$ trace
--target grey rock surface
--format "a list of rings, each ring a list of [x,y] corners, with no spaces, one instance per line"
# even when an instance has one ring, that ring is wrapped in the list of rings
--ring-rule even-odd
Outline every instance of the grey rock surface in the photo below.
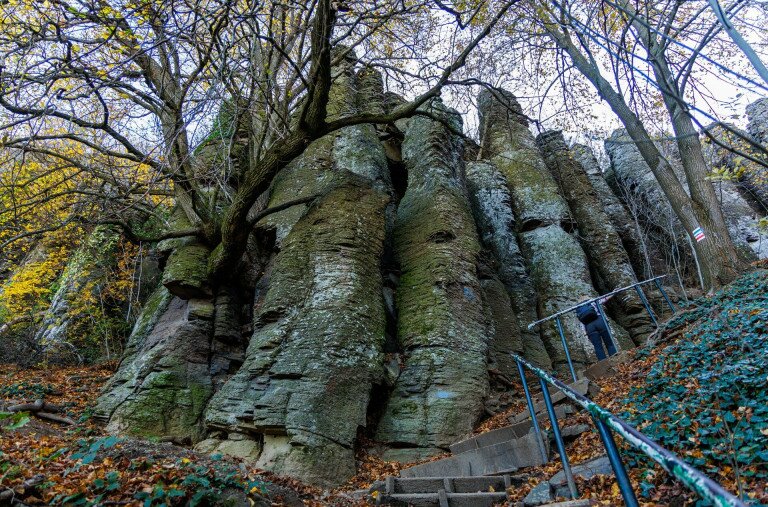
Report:
[[[665,252],[674,247],[690,260],[690,247],[688,246],[684,230],[650,169],[625,129],[618,129],[603,143],[612,163],[605,175],[610,188],[625,202],[632,213],[647,231],[647,240],[659,246],[660,251]],[[666,259],[668,265],[670,260]]]
[[[402,271],[396,299],[398,310],[397,336],[405,355],[404,365],[379,424],[376,437],[380,441],[399,443],[419,454],[419,448],[445,448],[470,432],[483,410],[483,399],[488,391],[486,320],[476,265],[480,247],[465,188],[461,138],[448,130],[443,124],[420,115],[410,120],[403,146],[403,154],[408,173],[408,188],[399,205],[394,234],[394,250]],[[428,105],[457,131],[462,130],[459,115],[445,108],[437,101]]]
[[[764,144],[768,144],[768,98],[761,98],[749,104],[746,108],[746,113],[748,118],[747,131],[756,139]]]
[[[537,319],[536,303],[537,296],[518,243],[516,228],[516,219],[512,210],[512,198],[506,178],[494,164],[484,161],[467,163],[467,184],[474,217],[483,243],[492,253],[498,264],[498,276],[508,292],[512,311],[508,313],[517,321],[519,345],[516,349],[510,344],[510,350],[522,352],[527,359],[543,368],[551,368],[551,362],[543,343],[538,329],[531,330],[526,326]],[[515,374],[514,364],[508,364],[504,372]],[[505,358],[502,363],[509,361]]]
[[[568,149],[561,131],[547,131],[537,136],[537,142],[543,154],[548,167],[559,186],[577,223],[580,242],[588,256],[591,272],[601,293],[607,293],[616,289],[629,286],[638,281],[634,272],[628,255],[610,217],[603,209],[601,200],[582,166],[575,160]],[[606,306],[609,314],[613,316],[618,324],[629,332],[632,341],[626,340],[622,343],[621,335],[615,336],[623,348],[631,348],[644,342],[646,338],[655,328],[636,291],[628,291],[614,297]],[[620,327],[614,326],[615,331],[619,331]]]
[[[89,234],[68,261],[64,271],[57,282],[58,288],[54,294],[50,304],[44,313],[34,337],[34,342],[44,350],[45,359],[53,363],[69,358],[73,358],[73,353],[76,349],[70,342],[73,333],[82,332],[82,324],[79,330],[72,329],[90,317],[71,304],[77,300],[83,301],[89,298],[98,298],[101,290],[106,284],[108,272],[117,261],[116,256],[117,246],[120,236],[119,232],[114,228],[106,226],[98,226]]]
[[[650,278],[654,272],[658,271],[658,263],[661,262],[663,267],[663,256],[649,243],[644,240],[641,228],[636,216],[632,214],[609,186],[592,149],[584,144],[576,144],[571,147],[571,152],[576,160],[584,169],[602,205],[603,209],[608,215],[614,227],[619,234],[623,245],[628,255],[636,275],[640,279]]]
[[[717,144],[706,135],[701,139],[706,161],[714,169],[713,183],[732,236],[737,245],[747,257],[763,259],[768,255],[768,233],[758,225],[759,219],[767,215],[768,210],[768,170],[750,159],[728,150]],[[707,128],[708,133],[723,144],[753,156],[758,156],[743,139],[721,125],[714,125]],[[729,126],[729,128],[746,135],[736,127]],[[724,171],[723,177],[718,176]]]
[[[188,302],[172,295],[162,286],[148,300],[129,338],[124,355],[117,372],[110,378],[96,404],[95,416],[107,421],[107,430],[114,433],[142,436],[164,436],[182,440],[186,439],[199,440],[203,432],[201,415],[212,392],[212,381],[208,363],[213,322],[206,320],[188,320]]]

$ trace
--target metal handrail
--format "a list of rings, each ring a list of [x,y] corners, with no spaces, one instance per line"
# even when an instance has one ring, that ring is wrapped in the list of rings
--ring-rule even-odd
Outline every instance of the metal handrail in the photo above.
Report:
[[[581,306],[599,301],[607,297],[642,285],[654,282],[667,276],[668,275],[662,275],[642,281],[620,288],[614,290],[610,292],[591,299],[580,302],[577,304],[541,319],[538,320],[531,323],[527,326],[529,330],[538,325],[575,310]]]
[[[578,378],[571,357],[570,352],[560,317],[565,314],[569,313],[586,304],[595,304],[600,317],[605,322],[609,340],[618,348],[617,343],[614,339],[610,324],[601,303],[603,299],[624,291],[629,290],[634,288],[638,295],[645,309],[655,326],[658,327],[658,320],[654,314],[642,289],[642,285],[652,283],[654,283],[674,315],[677,310],[659,281],[668,275],[661,275],[659,276],[616,289],[610,292],[594,298],[587,300],[531,323],[527,326],[529,330],[540,324],[554,319],[556,328],[561,340],[569,370],[574,381]]]
[[[574,498],[578,496],[562,438],[547,384],[557,387],[567,397],[590,413],[600,435],[615,474],[619,488],[628,507],[638,507],[638,502],[610,430],[617,433],[633,447],[639,450],[655,461],[666,471],[702,497],[721,507],[747,507],[747,505],[697,469],[689,465],[674,453],[664,448],[623,420],[591,400],[575,391],[553,376],[528,362],[517,354],[510,353],[517,364],[532,419],[535,423],[533,426],[540,444],[543,446],[543,440],[524,373],[523,366],[539,377],[543,395],[569,487]]]

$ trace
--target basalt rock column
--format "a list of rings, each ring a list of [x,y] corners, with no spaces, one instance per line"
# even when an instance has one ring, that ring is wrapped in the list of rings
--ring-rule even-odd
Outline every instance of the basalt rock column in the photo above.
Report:
[[[462,139],[439,122],[417,115],[410,122],[403,144],[403,154],[408,173],[408,187],[398,207],[394,236],[394,248],[402,272],[397,292],[398,338],[405,355],[405,363],[380,421],[376,438],[400,448],[388,454],[389,458],[408,460],[440,452],[456,441],[472,432],[474,424],[483,411],[483,399],[488,390],[486,323],[476,267],[480,247],[463,181]],[[459,115],[435,101],[428,106],[433,115],[439,115],[457,131],[462,131]]]
[[[385,236],[385,212],[391,196],[383,190],[388,165],[372,129],[346,129],[317,143],[276,186],[272,199],[294,199],[285,192],[304,185],[322,193],[314,204],[274,219],[280,249],[274,260],[267,290],[254,321],[254,330],[242,368],[214,395],[205,416],[210,433],[227,432],[228,439],[207,443],[223,451],[241,446],[238,442],[255,442],[257,446],[246,446],[258,466],[320,485],[339,485],[355,473],[354,444],[358,429],[366,424],[366,413],[373,385],[380,382],[383,375],[382,347],[386,330],[380,266]],[[329,111],[337,115],[342,108],[356,108],[356,81],[350,65],[342,69],[333,86]]]
[[[768,144],[768,98],[761,98],[750,104],[746,107],[746,112],[749,122],[747,126],[748,132],[757,140],[764,144]]]
[[[764,148],[768,151],[768,98],[761,98],[746,107],[746,111],[749,122],[746,127],[750,135],[762,144]],[[768,169],[764,166],[751,162],[745,165],[741,180],[749,189],[751,194],[757,198],[764,210],[768,210]],[[768,157],[764,152],[750,146],[746,149],[750,154],[768,163]]]
[[[47,360],[53,362],[60,361],[65,357],[69,357],[75,349],[69,342],[71,334],[78,321],[83,319],[82,311],[72,306],[73,301],[79,299],[98,298],[101,289],[106,281],[107,272],[116,262],[115,256],[120,234],[111,227],[99,226],[94,229],[70,258],[64,271],[58,281],[58,288],[43,316],[42,321],[35,335],[34,341],[43,349]]]
[[[716,176],[724,169],[728,172],[725,178],[713,177],[713,185],[722,206],[725,218],[735,244],[747,259],[768,257],[768,237],[759,225],[759,219],[765,216],[768,211],[760,201],[759,194],[754,193],[754,187],[744,178],[746,174],[758,174],[762,169],[768,179],[768,171],[754,162],[715,143],[708,136],[704,136],[702,142],[705,158]],[[742,151],[750,152],[745,143],[734,134],[720,125],[716,124],[707,129],[710,135],[725,145],[738,147]],[[737,181],[733,175],[740,175]]]
[[[548,170],[515,97],[510,92],[491,92],[485,89],[479,96],[480,125],[483,156],[489,159],[505,176],[510,188],[520,243],[538,298],[538,316],[544,317],[574,305],[584,297],[596,297],[597,293],[592,286],[586,257],[576,238],[569,232],[574,226],[566,203],[559,193],[557,185]],[[572,359],[577,367],[588,364],[595,355],[581,325],[572,313],[562,319]],[[567,372],[567,360],[557,332],[551,322],[542,326],[542,336],[553,365],[563,372]]]
[[[581,242],[588,256],[597,285],[602,293],[633,284],[637,281],[628,256],[622,244],[621,239],[614,227],[586,173],[579,163],[574,160],[566,145],[561,131],[548,131],[537,136],[537,141],[550,172],[557,182],[563,195],[568,203],[577,225]],[[635,291],[628,291],[616,296],[609,305],[616,319],[629,333],[636,345],[641,344],[654,328],[653,323],[646,312],[642,302]]]
[[[748,119],[747,130],[750,135],[768,150],[768,98],[761,98],[746,107],[746,111]],[[759,201],[763,209],[768,209],[768,168],[752,163],[745,165],[741,180],[749,189],[751,194]],[[750,146],[743,146],[747,143],[740,143],[751,155],[758,157],[764,161],[768,160],[768,156],[763,152]]]
[[[239,323],[235,312],[231,311],[232,298],[224,286],[215,292],[205,283],[201,273],[204,269],[207,249],[201,246],[197,238],[185,237],[159,242],[157,250],[167,256],[162,282],[146,302],[129,338],[118,369],[104,388],[96,406],[96,416],[106,421],[109,432],[147,437],[164,437],[179,441],[195,442],[204,436],[202,416],[207,403],[218,382],[242,361],[242,348],[239,344]],[[172,230],[189,229],[189,224],[178,209],[171,222]]]
[[[605,177],[610,187],[630,208],[646,232],[646,240],[665,255],[668,272],[678,268],[690,267],[690,255],[691,249],[686,239],[687,235],[671,207],[656,179],[631,138],[624,129],[618,129],[603,143],[611,161],[611,166]]]
[[[96,417],[108,421],[107,430],[112,433],[168,437],[178,441],[199,439],[203,433],[201,416],[213,389],[209,365],[210,339],[213,331],[212,314],[213,306],[194,305],[172,294],[161,285],[148,300],[133,329],[117,372],[110,379],[97,402]]]
[[[611,157],[616,186],[623,190],[629,200],[636,200],[635,204],[644,217],[644,221],[652,227],[651,233],[660,243],[675,246],[682,252],[690,252],[687,235],[671,207],[655,177],[632,141],[624,130],[616,130],[605,143],[606,149]],[[721,186],[721,204],[731,238],[747,259],[756,255],[750,247],[748,239],[751,235],[748,229],[757,229],[745,222],[744,217],[753,217],[748,203],[741,198],[729,182],[723,182]],[[687,189],[687,183],[680,164],[678,155],[674,146],[661,146],[669,152],[669,158],[683,186]]]
[[[663,263],[663,258],[660,253],[652,249],[644,240],[638,223],[621,201],[608,185],[597,160],[591,148],[581,144],[574,144],[571,149],[572,155],[585,171],[602,205],[602,209],[607,213],[614,228],[620,236],[633,268],[637,277],[644,279],[649,278],[660,269],[654,269],[659,262]]]
[[[525,261],[517,241],[516,222],[512,208],[512,200],[506,178],[493,164],[483,161],[467,163],[467,183],[474,216],[483,243],[492,253],[498,263],[498,278],[504,285],[509,295],[506,299],[510,302],[512,311],[504,308],[498,298],[489,294],[489,304],[499,306],[493,313],[497,322],[496,335],[500,337],[491,344],[502,372],[513,376],[517,374],[516,366],[508,354],[510,350],[523,353],[527,359],[545,369],[551,369],[551,362],[538,329],[529,330],[527,325],[538,319],[536,307],[537,296],[525,265]],[[518,329],[505,331],[506,323],[498,320],[507,318],[503,315],[511,313]],[[488,287],[485,292],[494,291],[494,287]],[[509,346],[505,352],[504,345]]]

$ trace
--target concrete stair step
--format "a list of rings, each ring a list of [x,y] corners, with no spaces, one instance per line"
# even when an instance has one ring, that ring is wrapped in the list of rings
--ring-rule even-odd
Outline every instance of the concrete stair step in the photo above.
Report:
[[[543,464],[542,458],[534,432],[530,431],[523,437],[467,451],[457,455],[405,469],[400,472],[400,477],[447,477],[495,475],[514,472],[518,469],[530,466],[537,466]],[[548,439],[545,437],[545,446],[548,446]]]
[[[503,492],[513,484],[512,478],[508,475],[500,476],[456,477],[419,477],[415,478],[387,477],[385,481],[380,482],[374,485],[370,490],[377,490],[381,493],[392,494],[434,493],[443,488],[446,492],[455,493],[498,492]],[[521,481],[515,481],[516,485]]]
[[[622,350],[615,355],[593,364],[586,369],[584,373],[585,376],[593,381],[602,378],[613,376],[617,373],[617,368],[619,365],[630,361],[633,355],[631,350]]]
[[[458,454],[483,447],[493,445],[515,439],[523,437],[530,431],[532,424],[530,420],[526,420],[514,425],[508,426],[477,435],[451,445],[450,449],[453,454]]]
[[[563,418],[576,412],[576,408],[570,404],[559,404],[554,407],[556,416],[559,422]],[[509,421],[513,425],[519,424],[527,421],[530,422],[530,417],[528,409],[524,410],[524,411],[509,417]],[[543,403],[540,411],[538,406],[535,406],[537,417],[539,421],[548,420],[548,414]]]
[[[439,492],[431,493],[424,493],[402,494],[398,493],[380,496],[376,503],[383,505],[395,505],[421,507],[431,506],[448,507],[490,507],[499,502],[504,502],[507,498],[506,492],[460,493],[451,493],[440,490]]]
[[[582,395],[591,397],[599,393],[599,386],[588,379],[582,379],[567,385],[573,390]],[[550,395],[553,405],[557,405],[566,402],[570,402],[570,399],[560,390],[551,386],[549,388]],[[546,414],[546,406],[541,395],[537,395],[532,398],[536,414]],[[510,421],[521,421],[530,417],[527,407],[524,411],[510,418]]]

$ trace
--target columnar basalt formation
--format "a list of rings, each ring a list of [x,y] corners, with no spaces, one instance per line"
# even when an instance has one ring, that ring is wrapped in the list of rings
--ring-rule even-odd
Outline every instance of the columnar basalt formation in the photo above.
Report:
[[[498,277],[508,292],[508,298],[513,313],[507,307],[506,312],[517,322],[517,330],[509,330],[511,351],[522,352],[527,359],[547,370],[551,368],[551,362],[543,343],[539,329],[529,329],[528,324],[537,320],[537,296],[517,240],[516,221],[512,208],[512,201],[507,180],[496,166],[486,161],[467,162],[467,183],[474,216],[483,243],[490,251],[498,264]],[[516,367],[507,354],[499,353],[504,356],[498,359],[505,373],[515,375]],[[500,304],[494,298],[489,296],[489,300],[494,304]],[[497,311],[501,314],[506,311],[501,305]]]
[[[747,118],[748,118],[747,130],[755,139],[764,144],[768,144],[768,98],[761,98],[748,105],[746,109]]]
[[[627,204],[636,208],[645,223],[651,226],[651,237],[655,237],[657,241],[667,246],[666,250],[673,248],[688,255],[691,250],[687,235],[664,195],[661,187],[625,131],[617,129],[605,143],[606,149],[611,157],[614,182],[613,188],[624,194]],[[719,184],[722,208],[731,237],[745,258],[754,258],[756,254],[752,246],[757,227],[756,218],[749,205],[739,194],[732,184],[726,181]],[[665,146],[671,163],[684,187],[688,187],[675,149]]]
[[[77,330],[72,329],[79,321],[88,320],[87,316],[82,315],[83,309],[73,308],[73,302],[86,300],[99,297],[106,280],[107,273],[116,263],[116,251],[120,236],[118,231],[111,227],[99,226],[86,236],[85,240],[70,258],[64,271],[57,282],[58,288],[43,316],[33,340],[45,351],[46,360],[55,362],[71,357],[75,347],[70,344],[71,338],[70,333],[83,333],[83,325]]]
[[[354,444],[359,428],[366,425],[366,411],[373,386],[382,381],[385,318],[380,268],[385,236],[385,214],[391,195],[384,191],[388,180],[386,159],[373,129],[346,129],[312,147],[280,180],[270,206],[277,204],[285,190],[323,178],[323,183],[310,191],[322,194],[302,215],[301,209],[271,220],[278,230],[279,253],[275,257],[266,294],[254,320],[254,329],[242,368],[214,395],[205,418],[210,429],[226,431],[232,441],[254,440],[259,445],[247,447],[259,466],[321,484],[335,484],[354,474]],[[356,78],[349,67],[334,83],[329,111],[334,112],[356,107]],[[234,445],[224,441],[214,445],[225,449]]]
[[[739,143],[746,148],[747,152],[754,157],[760,159],[764,164],[757,164],[753,162],[746,164],[740,179],[750,192],[760,203],[763,209],[768,211],[768,168],[764,165],[768,164],[768,156],[766,152],[768,148],[768,98],[761,98],[747,106],[746,111],[749,122],[747,126],[748,133],[763,146],[763,151],[745,143]]]
[[[608,215],[614,228],[618,233],[637,277],[643,279],[649,278],[662,267],[655,266],[657,260],[662,258],[660,253],[651,249],[652,245],[645,242],[638,221],[630,212],[615,193],[611,189],[606,181],[599,163],[590,147],[582,144],[574,144],[571,148],[572,155],[585,171],[599,199],[603,209]]]
[[[384,458],[408,461],[439,453],[468,435],[486,412],[498,410],[516,395],[503,379],[517,374],[508,352],[517,352],[546,369],[568,370],[561,340],[552,321],[528,330],[528,324],[598,294],[634,281],[630,259],[641,274],[647,260],[628,257],[624,249],[640,243],[632,216],[609,190],[591,154],[580,154],[576,163],[557,134],[541,136],[545,160],[514,96],[502,90],[480,94],[481,144],[466,165],[460,116],[437,100],[429,101],[415,117],[384,126],[361,125],[342,129],[310,144],[302,155],[289,163],[250,210],[248,246],[231,279],[207,280],[208,250],[202,238],[190,236],[163,241],[155,247],[166,267],[162,282],[146,305],[130,337],[123,360],[98,402],[97,413],[110,431],[193,442],[199,450],[241,456],[257,466],[323,486],[339,485],[355,473],[355,449],[363,435],[382,444]],[[349,54],[334,67],[328,111],[331,118],[363,111],[389,111],[401,99],[383,94],[381,77]],[[631,143],[609,146],[616,177],[643,196],[664,200]],[[572,312],[561,319],[577,370],[594,360],[593,348]],[[617,338],[627,337],[625,325],[637,339],[647,325],[632,294],[611,322]],[[220,169],[230,162],[205,151],[224,144],[210,141],[193,162],[203,173],[211,163]],[[170,231],[191,228],[179,210],[172,215]],[[235,131],[233,140],[248,137]]]
[[[749,119],[746,132],[732,125],[714,124],[707,127],[708,133],[702,139],[709,159],[713,166],[727,168],[737,179],[738,187],[743,196],[758,213],[768,213],[768,168],[764,165],[768,164],[768,99],[761,99],[747,106],[747,115]],[[713,138],[734,151],[717,144]],[[762,150],[752,143],[758,143],[764,146]]]
[[[603,143],[612,163],[605,175],[609,185],[616,195],[620,197],[645,230],[645,240],[651,247],[664,254],[667,272],[683,272],[692,267],[691,250],[684,230],[653,174],[626,130],[618,129]],[[663,274],[656,271],[655,275]]]
[[[433,101],[428,108],[433,115],[439,115],[451,128],[440,122],[420,116],[411,119],[403,144],[403,154],[408,173],[408,187],[398,207],[394,235],[394,250],[402,272],[397,293],[398,320],[397,335],[404,354],[404,365],[379,424],[377,438],[402,448],[389,456],[401,459],[410,459],[439,452],[472,431],[474,424],[483,412],[483,399],[488,390],[486,318],[483,311],[482,292],[476,268],[480,248],[464,184],[464,167],[462,156],[461,125],[460,116]]]
[[[750,149],[747,143],[734,132],[746,136],[746,133],[735,127],[716,124],[707,128],[708,134],[703,137],[702,142],[705,158],[714,171],[713,182],[717,195],[721,202],[724,214],[737,247],[741,249],[746,258],[768,258],[768,238],[759,225],[759,219],[767,215],[768,210],[761,201],[760,195],[744,176],[748,174],[756,175],[763,171],[768,179],[768,171],[754,161],[724,147],[733,147],[743,153],[755,156],[754,150]],[[714,137],[720,144],[712,140],[709,136]]]
[[[574,225],[565,200],[560,196],[557,184],[550,174],[514,96],[508,92],[483,90],[479,98],[479,105],[482,155],[495,165],[505,177],[510,188],[514,213],[521,247],[538,297],[538,316],[545,317],[574,305],[584,298],[598,296],[592,285],[586,257],[576,238],[570,233]],[[592,356],[592,346],[587,340],[581,325],[571,312],[562,319],[572,359],[578,365],[586,365]],[[542,328],[542,336],[553,366],[567,372],[565,349],[552,323],[546,323]]]
[[[213,307],[203,308],[203,304],[184,300],[172,294],[161,285],[148,300],[130,336],[118,371],[110,379],[97,403],[96,416],[108,421],[107,430],[122,434],[162,436],[179,441],[200,439],[204,431],[201,416],[212,391],[212,380],[209,367],[210,341],[213,324],[211,319]]]
[[[611,219],[603,208],[601,201],[584,169],[571,155],[561,131],[548,131],[537,136],[537,141],[549,169],[567,202],[576,221],[581,243],[588,256],[596,284],[602,294],[618,288],[629,286],[637,281],[628,256],[618,233],[614,228]],[[620,325],[628,331],[635,344],[641,344],[654,328],[653,323],[644,308],[642,301],[634,291],[628,291],[614,298],[609,306]]]

